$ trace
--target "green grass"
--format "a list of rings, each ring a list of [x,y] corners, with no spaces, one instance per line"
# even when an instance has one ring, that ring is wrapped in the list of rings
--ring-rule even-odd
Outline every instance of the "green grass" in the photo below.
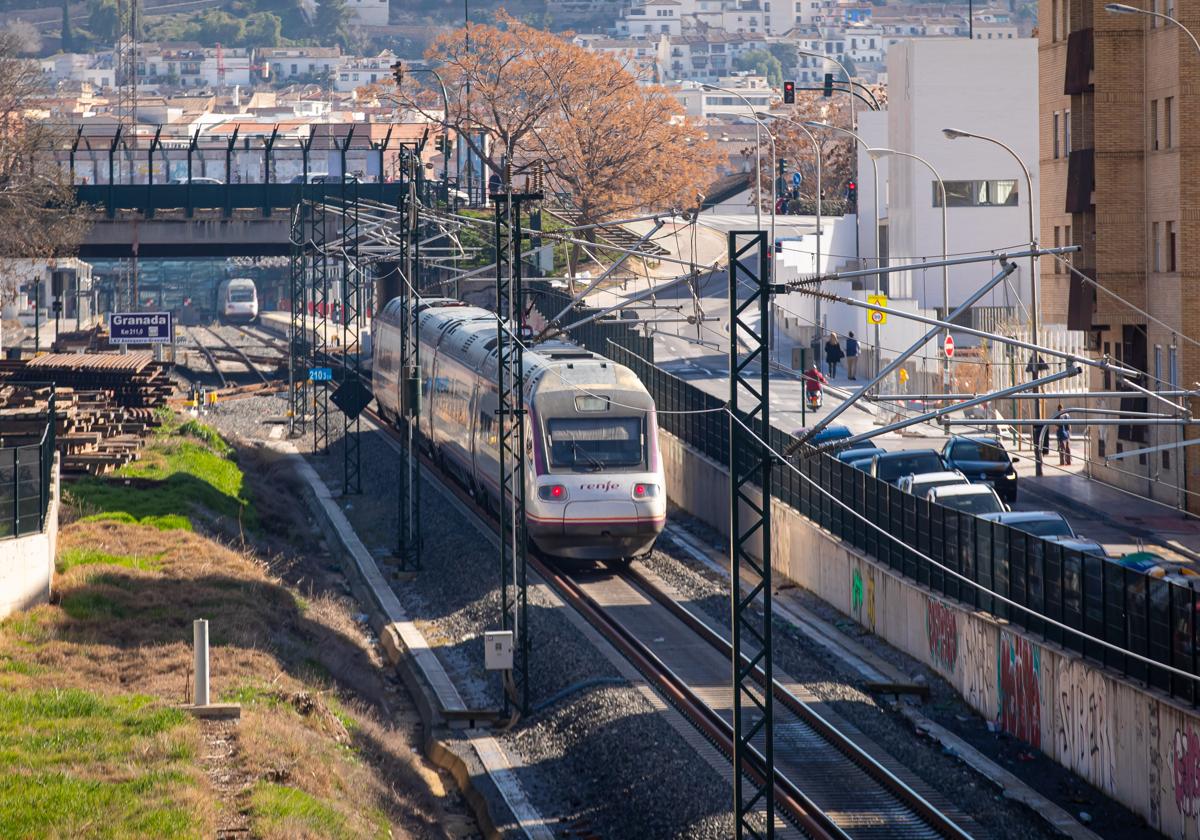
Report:
[[[56,570],[60,575],[75,567],[96,565],[115,566],[146,571],[156,571],[160,569],[162,554],[152,557],[141,557],[110,554],[89,548],[70,548],[60,552],[56,562]]]
[[[127,613],[124,607],[101,593],[89,589],[81,591],[73,591],[62,598],[60,606],[68,616],[79,621],[87,621],[104,620],[125,617]]]
[[[259,834],[272,834],[278,836],[319,836],[336,840],[350,840],[359,836],[348,824],[346,818],[330,804],[297,788],[260,781],[254,788],[251,798],[250,813],[254,831]],[[376,811],[370,815],[373,828],[371,835],[377,838],[388,838],[390,834],[387,818],[380,812]]]
[[[187,716],[178,709],[153,705],[153,699],[144,695],[126,695],[106,697],[78,689],[10,690],[0,696],[0,778],[21,771],[52,771],[59,767],[83,768],[91,764],[110,765],[115,762],[128,762],[141,766],[144,742],[185,723]],[[190,757],[189,749],[179,760]]]
[[[76,482],[68,492],[73,503],[89,512],[82,521],[106,520],[150,525],[161,530],[193,529],[189,516],[203,512],[240,523],[250,529],[257,529],[257,519],[246,495],[244,475],[232,455],[232,449],[214,430],[193,420],[175,425],[165,422],[160,429],[162,436],[146,449],[143,459],[120,467],[112,479],[88,477]],[[121,482],[121,478],[147,479],[158,483],[152,488],[131,486]]]
[[[104,838],[149,837],[170,840],[201,837],[200,826],[187,809],[172,802],[171,791],[181,783],[179,774],[150,772],[125,781],[91,780],[54,772],[0,774],[0,823],[5,837],[42,837],[46,836]]]

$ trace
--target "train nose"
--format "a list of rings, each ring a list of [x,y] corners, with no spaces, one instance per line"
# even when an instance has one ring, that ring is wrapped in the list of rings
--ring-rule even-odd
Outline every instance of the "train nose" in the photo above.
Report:
[[[568,503],[564,511],[564,525],[567,532],[579,535],[613,536],[636,533],[638,525],[638,510],[632,502],[618,501],[591,501]]]

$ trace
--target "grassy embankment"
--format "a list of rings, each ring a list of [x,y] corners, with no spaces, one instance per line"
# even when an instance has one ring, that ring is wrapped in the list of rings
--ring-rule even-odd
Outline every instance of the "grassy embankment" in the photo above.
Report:
[[[248,534],[261,527],[247,481],[229,446],[207,426],[171,419],[139,460],[111,479],[87,479],[67,489],[68,514],[79,517],[61,529],[54,602],[0,622],[0,835],[7,837],[111,837],[200,838],[237,830],[238,836],[360,838],[439,834],[430,776],[412,762],[412,744],[366,709],[340,700],[326,663],[371,656],[344,600],[338,595],[300,593],[277,579],[250,551],[234,551],[203,533]],[[210,620],[214,695],[243,703],[240,723],[197,721],[178,707],[189,698],[191,622],[200,616]]]

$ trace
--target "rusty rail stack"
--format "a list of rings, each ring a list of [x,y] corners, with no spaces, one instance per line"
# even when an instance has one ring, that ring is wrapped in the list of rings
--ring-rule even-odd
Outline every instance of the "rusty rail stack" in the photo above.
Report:
[[[102,474],[138,458],[146,434],[159,424],[154,409],[164,405],[173,390],[164,365],[154,362],[150,353],[124,354],[50,354],[25,362],[0,362],[0,439],[11,441],[38,434],[45,424],[51,386],[55,391],[57,444],[63,474]]]

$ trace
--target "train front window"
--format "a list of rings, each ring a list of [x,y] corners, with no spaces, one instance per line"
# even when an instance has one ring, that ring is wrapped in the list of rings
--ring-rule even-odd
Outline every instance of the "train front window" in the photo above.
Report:
[[[250,288],[233,288],[229,290],[229,298],[230,302],[252,302],[254,299],[254,290]]]
[[[550,458],[552,466],[587,471],[596,471],[613,467],[637,466],[643,463],[644,446],[641,419],[634,417],[552,419],[547,422],[550,445]]]

